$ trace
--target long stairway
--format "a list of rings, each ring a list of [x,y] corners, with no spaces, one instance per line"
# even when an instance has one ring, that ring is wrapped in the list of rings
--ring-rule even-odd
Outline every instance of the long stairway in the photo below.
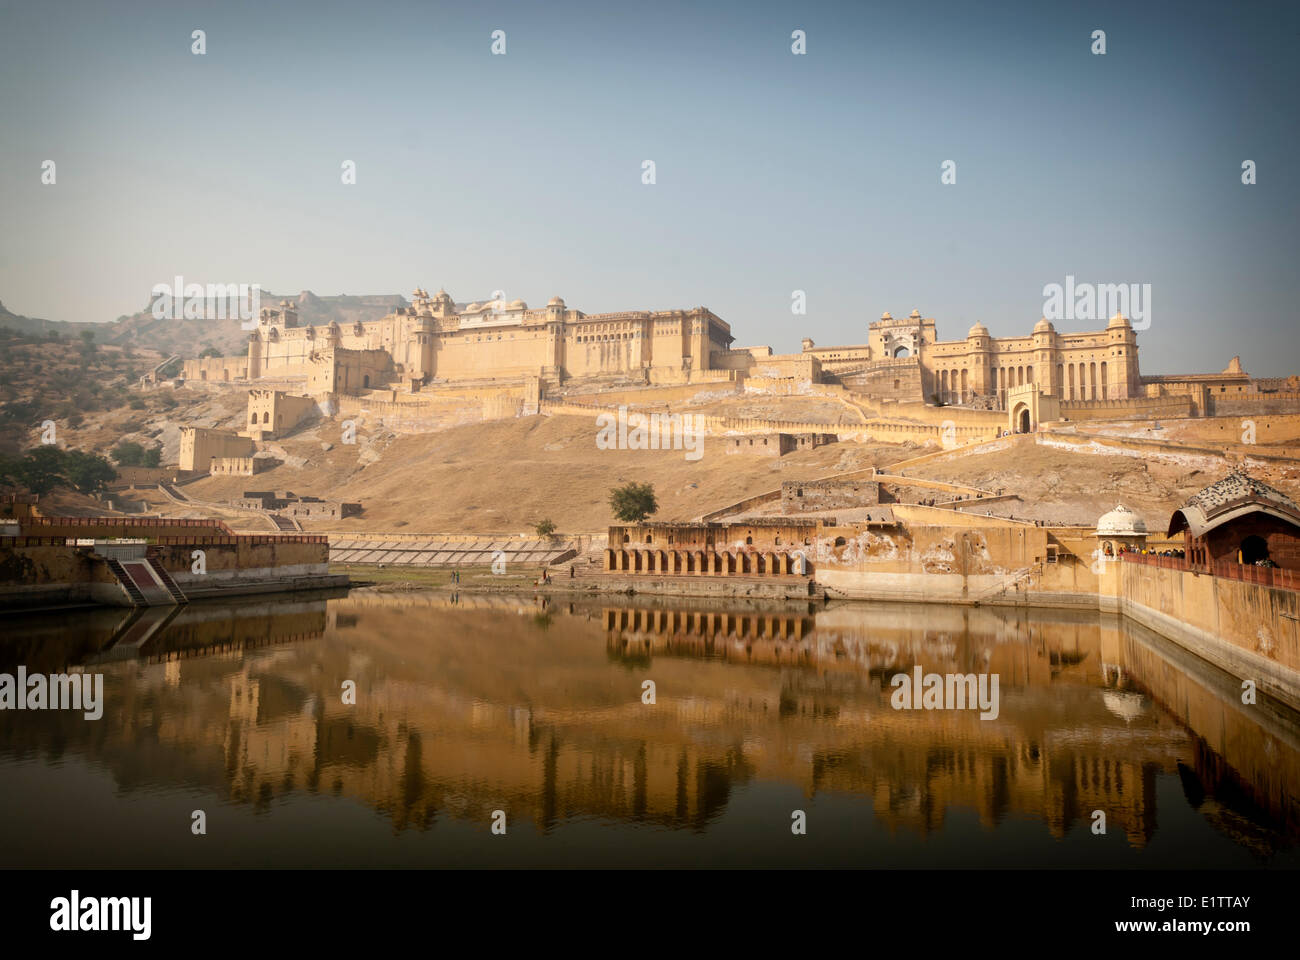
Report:
[[[178,605],[189,601],[165,570],[146,559],[129,559],[124,561],[107,556],[106,563],[124,589],[134,606],[157,606]]]
[[[127,593],[135,606],[145,606],[149,605],[140,589],[136,586],[132,579],[123,566],[120,561],[110,557],[105,559],[108,566]]]

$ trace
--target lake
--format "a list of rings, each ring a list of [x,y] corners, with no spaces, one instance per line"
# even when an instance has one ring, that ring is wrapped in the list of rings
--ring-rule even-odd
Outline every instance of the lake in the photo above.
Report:
[[[103,674],[103,714],[95,721],[74,710],[0,711],[0,861],[4,866],[145,867],[523,866],[1296,868],[1300,821],[1300,716],[1266,699],[1243,705],[1240,683],[1137,624],[1089,611],[851,603],[772,605],[617,597],[547,597],[354,590],[134,611],[105,609],[7,617],[0,672]],[[923,674],[996,676],[997,709],[896,709],[894,676]]]

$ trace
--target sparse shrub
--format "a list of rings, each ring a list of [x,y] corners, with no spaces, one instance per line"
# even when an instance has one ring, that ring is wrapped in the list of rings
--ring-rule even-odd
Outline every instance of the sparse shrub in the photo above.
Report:
[[[546,538],[550,538],[555,532],[557,526],[548,518],[537,523],[535,530],[538,536]]]

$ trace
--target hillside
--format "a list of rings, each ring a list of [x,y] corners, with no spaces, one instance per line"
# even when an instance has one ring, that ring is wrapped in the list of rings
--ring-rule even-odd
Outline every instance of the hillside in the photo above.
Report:
[[[727,453],[722,438],[707,438],[699,461],[686,460],[685,452],[598,450],[594,416],[557,415],[451,426],[436,433],[399,436],[361,417],[355,446],[341,443],[340,421],[309,421],[287,438],[267,444],[263,453],[274,468],[251,477],[203,478],[183,488],[196,500],[217,503],[237,498],[246,490],[289,490],[301,495],[363,503],[363,515],[329,524],[307,522],[307,529],[465,533],[525,532],[547,517],[565,533],[600,533],[612,521],[607,499],[611,487],[633,480],[653,483],[661,505],[656,520],[687,520],[777,487],[784,480],[802,480],[893,464],[929,450],[913,445],[837,443],[777,459]],[[242,429],[247,392],[203,386],[137,390],[137,379],[166,357],[159,351],[18,333],[0,328],[0,453],[12,454],[39,444],[42,421],[56,421],[59,446],[106,454],[125,440],[161,450],[162,464],[177,464],[181,425]],[[1121,500],[1141,515],[1152,530],[1163,529],[1171,513],[1197,490],[1228,472],[1226,461],[1183,453],[1168,457],[1073,452],[1009,438],[960,455],[929,461],[906,470],[909,475],[1019,493],[1021,500],[988,505],[991,514],[1088,525]],[[752,391],[724,397],[702,392],[688,409],[713,414],[820,422],[853,420],[859,413],[835,396],[777,396]],[[267,532],[271,525],[260,515],[204,505],[179,506],[156,492],[129,494],[170,515],[219,515],[240,530]],[[1219,439],[1212,421],[1166,421],[1157,434],[1170,439]],[[1252,469],[1260,478],[1293,496],[1300,496],[1300,468],[1283,465]],[[1296,431],[1284,418],[1263,418],[1260,447],[1294,443]],[[1143,437],[1158,436],[1150,424],[1090,424],[1087,429]],[[307,298],[312,311],[366,309],[374,307]],[[449,414],[448,425],[465,419]]]
[[[137,428],[131,423],[152,413],[160,416],[180,405],[178,400],[165,394],[144,395],[134,388],[139,378],[165,358],[153,351],[88,343],[81,339],[52,339],[58,335],[36,336],[0,328],[0,452],[12,453],[40,442],[41,423],[53,419],[61,445],[81,429],[84,449],[95,449],[105,443],[114,443]]]
[[[661,506],[655,519],[687,520],[759,492],[777,488],[783,480],[807,479],[896,460],[904,448],[840,443],[775,459],[725,454],[717,438],[706,438],[702,459],[688,462],[683,451],[629,451],[596,449],[594,420],[571,416],[544,416],[457,427],[435,434],[396,437],[390,432],[359,430],[355,447],[338,443],[338,425],[325,420],[276,445],[285,461],[273,470],[246,478],[205,478],[184,487],[188,494],[208,500],[228,500],[248,489],[288,489],[297,493],[364,503],[364,515],[328,525],[304,524],[309,529],[475,532],[527,532],[542,518],[551,518],[564,533],[597,533],[612,522],[607,500],[611,487],[633,480],[653,483]]]
[[[27,334],[61,333],[70,338],[77,338],[84,329],[92,331],[97,342],[159,351],[165,356],[176,354],[189,358],[211,346],[224,355],[242,354],[247,336],[238,318],[212,319],[156,318],[150,308],[106,322],[69,323],[31,318],[15,314],[0,305],[0,328]],[[319,296],[308,290],[296,295],[260,291],[261,306],[272,306],[284,298],[297,303],[302,325],[348,324],[381,318],[407,302],[401,295]]]

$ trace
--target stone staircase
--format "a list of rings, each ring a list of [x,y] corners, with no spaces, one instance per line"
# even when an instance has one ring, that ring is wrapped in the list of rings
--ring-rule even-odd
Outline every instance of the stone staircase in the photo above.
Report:
[[[144,595],[132,580],[120,561],[113,558],[106,558],[106,563],[135,606],[148,606]]]
[[[971,598],[970,602],[977,607],[982,603],[990,602],[1005,595],[1019,584],[1031,578],[1039,569],[1039,564],[1033,564],[1012,572],[1000,583],[992,589],[976,597]]]
[[[267,514],[271,520],[280,531],[292,533],[300,533],[304,530],[296,519],[276,513]]]
[[[171,576],[159,563],[150,563],[150,567],[155,575],[162,583],[177,605],[188,604],[188,598]]]
[[[105,562],[127,594],[133,606],[162,606],[188,603],[188,599],[165,570],[146,559],[119,560],[108,556]]]

